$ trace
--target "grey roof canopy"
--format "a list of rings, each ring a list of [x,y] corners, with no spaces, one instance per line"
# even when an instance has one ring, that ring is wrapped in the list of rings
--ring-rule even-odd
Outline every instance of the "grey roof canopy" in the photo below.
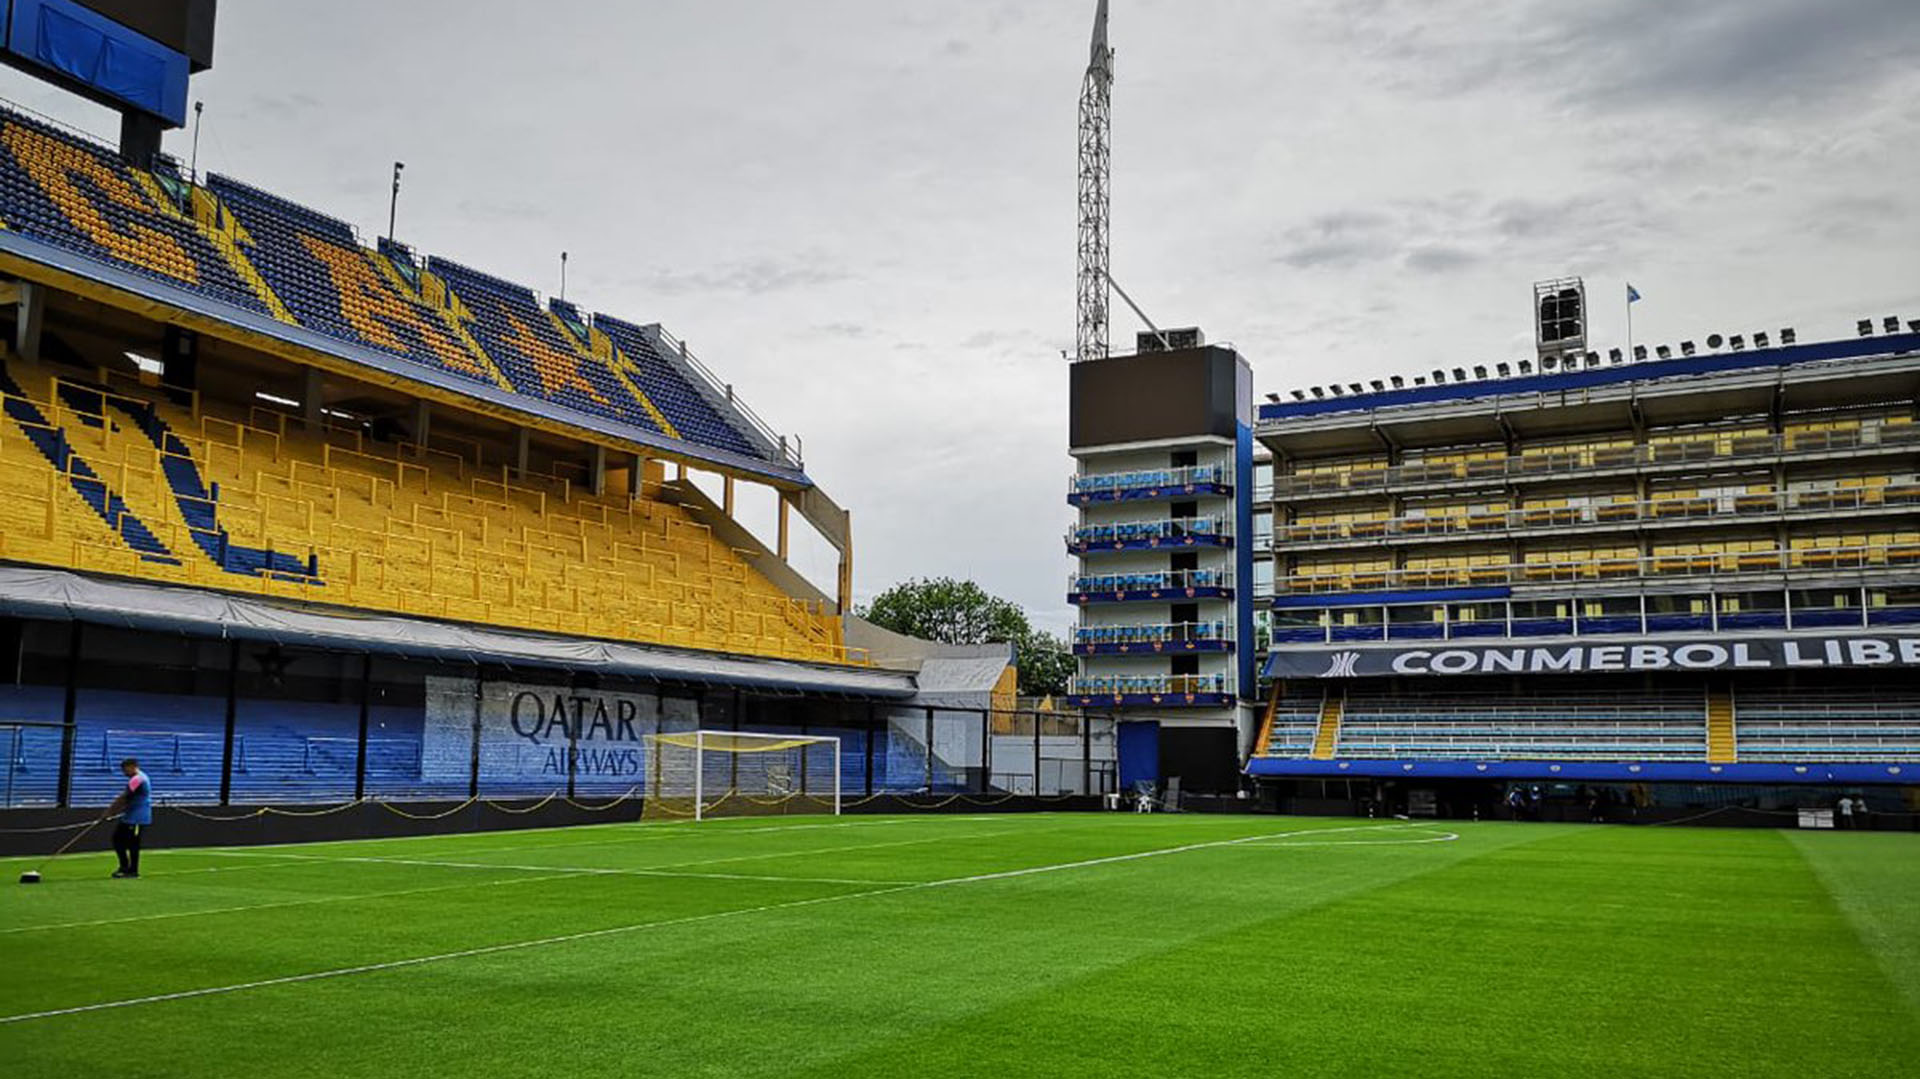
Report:
[[[186,588],[104,579],[61,569],[0,565],[0,611],[17,616],[69,620],[300,645],[363,650],[414,657],[480,663],[522,663],[674,681],[798,692],[906,700],[915,697],[919,689],[913,672],[842,666],[674,649],[622,642],[515,631],[340,609]]]

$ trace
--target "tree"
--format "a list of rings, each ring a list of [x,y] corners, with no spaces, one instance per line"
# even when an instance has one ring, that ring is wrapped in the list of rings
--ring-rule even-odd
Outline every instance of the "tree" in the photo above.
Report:
[[[1013,602],[991,595],[974,582],[942,578],[911,579],[891,587],[854,613],[877,625],[899,633],[950,644],[1011,643],[1015,648],[1020,693],[1032,696],[1065,694],[1076,663],[1063,640],[1033,629],[1024,611]]]
[[[1020,644],[1016,657],[1020,693],[1029,696],[1062,696],[1068,692],[1071,678],[1077,672],[1077,661],[1064,640],[1043,630],[1035,630]]]
[[[990,595],[973,582],[943,577],[922,580],[915,578],[889,588],[856,613],[871,622],[892,631],[949,644],[973,645],[994,642],[1022,643],[1031,632],[1026,615],[1015,603]]]

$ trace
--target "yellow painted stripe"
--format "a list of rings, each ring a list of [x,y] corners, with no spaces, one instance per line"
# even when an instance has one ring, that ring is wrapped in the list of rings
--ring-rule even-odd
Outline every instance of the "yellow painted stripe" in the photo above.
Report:
[[[254,242],[230,211],[226,211],[217,198],[204,188],[194,187],[193,192],[196,223],[200,231],[262,302],[277,321],[296,326],[298,321],[286,305],[271,288],[241,248],[242,243],[249,246]]]
[[[512,392],[519,392],[477,340],[465,328],[461,319],[471,319],[471,315],[442,284],[441,291],[458,306],[452,306],[429,304],[425,298],[426,284],[429,279],[439,281],[422,268],[419,272],[423,283],[421,291],[411,289],[388,257],[375,251],[366,251],[384,279],[403,297],[433,308],[440,320],[456,338],[473,354],[499,386]]]

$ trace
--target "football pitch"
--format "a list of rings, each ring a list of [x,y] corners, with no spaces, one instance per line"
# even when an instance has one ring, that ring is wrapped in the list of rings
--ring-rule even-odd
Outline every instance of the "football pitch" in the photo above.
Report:
[[[1865,1076],[1904,1071],[1920,1058],[1920,835],[1227,816],[1005,815],[769,819],[621,825],[279,847],[148,852],[140,881],[110,881],[107,854],[52,862],[41,886],[11,884],[31,859],[0,860],[0,1076],[415,1076],[1460,1075]]]

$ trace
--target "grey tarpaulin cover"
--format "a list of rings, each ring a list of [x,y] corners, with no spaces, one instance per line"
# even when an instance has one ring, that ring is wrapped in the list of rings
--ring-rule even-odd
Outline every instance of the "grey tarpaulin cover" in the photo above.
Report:
[[[99,578],[65,570],[0,565],[0,611],[17,616],[70,620],[301,645],[364,650],[427,658],[493,663],[523,663],[681,681],[806,692],[906,699],[917,694],[916,679],[910,672],[758,658],[490,628],[316,606],[272,599]]]

